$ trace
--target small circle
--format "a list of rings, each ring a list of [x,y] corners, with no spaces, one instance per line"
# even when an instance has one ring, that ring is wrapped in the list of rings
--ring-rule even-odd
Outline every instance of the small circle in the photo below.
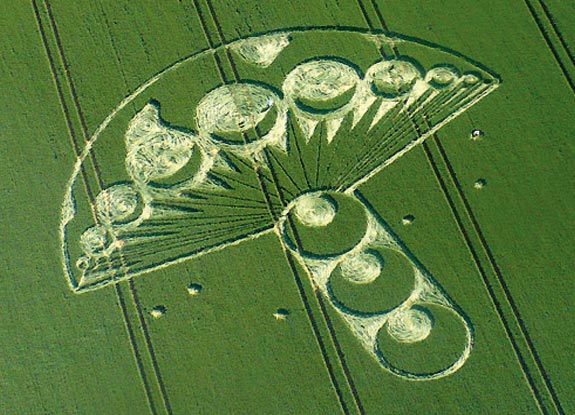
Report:
[[[294,214],[300,222],[306,226],[315,227],[323,227],[329,225],[335,217],[337,210],[337,206],[335,201],[327,195],[309,194],[301,197],[294,203]]]
[[[428,313],[422,309],[416,308],[411,308],[411,309],[399,311],[391,315],[387,323],[387,330],[390,336],[400,343],[415,343],[425,340],[431,332],[433,324],[432,319]]]
[[[132,185],[126,184],[119,184],[110,187],[99,193],[95,202],[97,213],[101,219],[115,222],[124,220],[131,216],[136,210],[140,201],[140,195]]]
[[[286,321],[289,315],[290,314],[288,310],[284,308],[280,308],[276,310],[276,311],[273,315],[274,318],[279,321]]]
[[[95,226],[87,229],[80,237],[80,245],[83,251],[86,255],[91,256],[104,250],[107,246],[109,244],[107,230],[102,226]]]
[[[342,255],[352,250],[361,240],[365,236],[367,228],[367,213],[364,205],[355,197],[338,192],[326,191],[305,192],[291,202],[280,221],[280,229],[283,238],[289,248],[307,257],[322,258]]]
[[[361,252],[346,257],[339,266],[340,267],[341,275],[345,278],[357,284],[367,284],[376,280],[381,274],[383,265],[381,258],[372,253],[365,252]]]
[[[203,287],[199,284],[195,283],[191,283],[187,288],[187,291],[190,296],[196,296],[202,293]]]
[[[475,182],[474,187],[474,188],[479,190],[484,188],[487,184],[487,181],[484,179],[479,179]]]
[[[483,137],[484,135],[484,131],[477,129],[472,130],[472,131],[470,136],[472,140],[477,140]]]
[[[406,215],[402,220],[402,224],[406,226],[412,225],[415,220],[415,217],[412,215]]]
[[[88,258],[84,256],[81,256],[76,262],[76,266],[80,271],[84,271],[87,270],[90,264]]]
[[[153,318],[158,319],[164,316],[166,312],[166,310],[165,306],[161,305],[158,305],[153,308],[150,313]]]
[[[479,76],[473,73],[468,73],[463,75],[463,80],[467,85],[472,85],[476,84],[481,80]]]
[[[425,80],[433,87],[437,89],[444,88],[450,85],[458,79],[459,75],[456,70],[450,67],[435,67],[427,72]]]
[[[421,73],[413,64],[405,60],[393,59],[379,62],[370,67],[366,74],[366,79],[370,82],[372,90],[375,94],[388,98],[396,98],[409,92],[413,87],[416,81],[421,78]]]

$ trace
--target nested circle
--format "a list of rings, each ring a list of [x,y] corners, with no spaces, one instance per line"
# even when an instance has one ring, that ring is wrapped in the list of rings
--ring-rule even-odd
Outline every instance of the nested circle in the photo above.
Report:
[[[375,253],[372,253],[363,251],[358,253],[348,255],[339,265],[341,274],[345,278],[354,283],[361,284],[371,283],[380,276],[384,264],[380,256]]]
[[[361,202],[355,198],[338,192],[325,192],[321,191],[307,193],[300,196],[292,202],[286,215],[283,227],[284,238],[290,248],[299,251],[302,255],[316,258],[331,257],[343,254],[354,248],[366,234],[367,226],[367,216],[365,208]]]
[[[472,344],[472,336],[470,327],[462,315],[450,308],[435,304],[419,304],[391,316],[387,323],[380,330],[377,338],[376,353],[383,365],[395,373],[402,376],[414,379],[431,379],[444,376],[457,370],[466,360],[471,350]]]
[[[366,79],[370,84],[373,93],[386,98],[396,98],[410,92],[416,81],[422,78],[420,70],[412,63],[406,60],[396,59],[392,59],[379,62],[371,66],[366,73]]]
[[[328,288],[333,300],[340,308],[353,313],[364,313],[369,314],[386,312],[395,308],[407,300],[415,288],[415,275],[413,263],[402,252],[388,248],[374,248],[355,254],[347,254],[333,272],[328,283]]]
[[[319,194],[310,194],[300,197],[294,204],[293,211],[295,216],[299,222],[306,226],[313,227],[321,227],[329,225],[333,220],[337,211],[337,205],[331,196]]]
[[[273,127],[278,120],[279,114],[277,106],[281,99],[271,88],[253,83],[242,82],[221,86],[207,93],[200,101],[196,109],[196,119],[199,130],[209,134],[216,139],[231,144],[241,144],[263,138]]]
[[[337,110],[349,103],[353,96],[360,79],[358,72],[351,64],[333,58],[323,58],[309,61],[296,66],[287,76],[283,84],[283,90],[286,96],[302,110],[311,113],[325,113]]]

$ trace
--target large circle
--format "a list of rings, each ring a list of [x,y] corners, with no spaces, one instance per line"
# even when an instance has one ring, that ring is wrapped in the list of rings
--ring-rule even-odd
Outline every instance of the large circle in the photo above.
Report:
[[[360,81],[359,73],[349,64],[332,58],[323,58],[309,61],[301,64],[296,67],[287,75],[283,85],[283,90],[285,94],[299,109],[309,113],[325,114],[339,109],[350,102]]]
[[[392,59],[379,62],[370,67],[366,74],[366,78],[370,84],[372,91],[377,95],[387,98],[396,98],[406,94],[412,89],[416,81],[422,78],[420,70],[412,63],[406,60],[398,59]]]
[[[230,144],[243,144],[247,141],[254,141],[261,138],[267,134],[275,124],[278,117],[277,105],[280,101],[279,96],[268,87],[251,83],[242,82],[221,86],[211,91],[202,98],[198,104],[196,111],[196,118],[199,130],[211,135],[217,140]]]
[[[380,330],[377,338],[376,353],[382,364],[390,370],[398,375],[416,380],[432,379],[444,376],[457,370],[465,361],[471,351],[472,341],[471,327],[464,317],[453,309],[435,304],[419,304],[405,310],[398,310],[395,315],[392,313],[389,320]]]

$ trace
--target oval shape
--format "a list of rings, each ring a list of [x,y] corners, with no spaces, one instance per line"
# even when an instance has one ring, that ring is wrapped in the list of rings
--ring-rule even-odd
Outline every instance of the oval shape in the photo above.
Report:
[[[440,89],[448,87],[458,80],[460,77],[460,75],[456,69],[452,67],[448,66],[441,66],[430,69],[426,74],[425,79],[432,87],[436,89]]]

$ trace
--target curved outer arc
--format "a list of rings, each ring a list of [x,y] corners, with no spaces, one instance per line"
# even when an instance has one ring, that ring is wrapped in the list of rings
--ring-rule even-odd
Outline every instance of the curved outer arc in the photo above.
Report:
[[[78,292],[78,286],[70,270],[70,261],[66,246],[67,226],[75,215],[74,199],[72,192],[73,187],[80,172],[84,161],[88,156],[95,143],[103,132],[120,111],[132,102],[143,92],[158,81],[163,75],[176,69],[186,63],[211,50],[205,49],[194,54],[179,61],[155,75],[139,87],[132,93],[122,100],[118,106],[110,113],[96,129],[87,142],[81,154],[77,157],[72,174],[68,180],[62,208],[61,219],[59,230],[62,254],[63,267],[70,287],[74,292]],[[114,282],[118,281],[109,281],[109,283]]]
[[[448,53],[456,54],[456,53],[436,45],[398,35],[372,31],[365,29],[347,27],[343,28],[321,26],[317,27],[297,28],[267,32],[260,35],[253,35],[237,39],[224,44],[215,49],[207,48],[199,51],[178,61],[156,74],[124,99],[120,103],[104,120],[96,129],[86,144],[81,154],[77,159],[71,176],[67,183],[67,188],[62,206],[61,222],[59,228],[63,267],[66,274],[68,284],[73,291],[78,291],[78,285],[72,275],[69,255],[66,247],[67,225],[73,219],[75,212],[73,205],[72,188],[82,167],[84,161],[100,136],[119,112],[132,102],[142,93],[161,79],[166,74],[208,53],[213,53],[222,48],[229,48],[247,39],[255,39],[262,35],[274,35],[310,32],[327,32],[332,31],[347,32],[369,36],[378,36],[381,42],[382,37],[388,42],[413,42],[426,47],[439,49]],[[369,174],[356,182],[346,189],[336,189],[350,195],[357,187],[416,145],[457,116],[480,99],[476,98],[439,124],[421,138],[410,144]],[[496,82],[480,95],[482,97],[491,91],[496,86]],[[127,273],[122,279],[132,275],[138,275],[150,271],[147,270],[133,274]],[[119,279],[114,279],[106,283],[117,282]],[[185,257],[177,261],[189,259]],[[498,81],[494,75],[493,80]],[[71,208],[74,212],[70,215]],[[99,289],[99,284],[95,284]]]
[[[216,49],[206,49],[179,61],[155,75],[124,99],[100,125],[91,137],[75,164],[73,173],[69,180],[62,210],[62,221],[60,227],[60,233],[62,245],[63,264],[67,275],[70,288],[74,291],[79,292],[91,291],[116,282],[123,279],[166,267],[175,263],[184,261],[199,255],[225,248],[230,245],[235,245],[248,238],[255,238],[274,229],[273,228],[241,238],[228,244],[224,244],[195,253],[189,256],[132,274],[127,271],[123,276],[104,281],[79,289],[77,284],[70,271],[70,264],[66,246],[66,235],[67,225],[73,216],[69,211],[72,201],[72,189],[82,165],[98,138],[119,112],[135,99],[148,88],[160,80],[162,76],[195,59],[206,53],[213,53],[218,49],[232,45],[244,39],[239,39],[221,46]],[[436,379],[451,374],[461,367],[469,356],[473,342],[470,326],[464,317],[451,307],[446,307],[452,312],[464,323],[467,334],[467,345],[461,357],[451,366],[435,373],[421,375],[409,373],[394,367],[386,361],[376,342],[373,350],[367,350],[375,356],[382,366],[396,375],[413,380],[427,380]],[[354,195],[356,189],[370,178],[441,128],[492,91],[499,84],[494,76],[495,82],[480,94],[457,111],[435,126],[429,131],[402,149],[371,172],[345,189],[336,189],[348,195]],[[311,29],[271,32],[267,34],[280,33],[316,31],[333,31],[332,27]],[[344,310],[338,310],[346,320],[346,314]],[[350,29],[349,32],[360,33],[363,31]],[[328,293],[324,292],[328,299],[334,304]],[[372,31],[364,31],[365,34],[372,34]],[[399,36],[393,40],[402,40]],[[334,308],[338,309],[335,303]]]
[[[242,239],[215,247],[157,266],[135,273],[124,271],[122,276],[103,281],[81,288],[72,274],[69,255],[66,247],[67,225],[73,218],[75,214],[74,201],[72,193],[73,186],[81,170],[84,161],[87,157],[100,136],[120,111],[134,101],[140,94],[160,80],[163,76],[196,59],[207,53],[214,53],[217,49],[228,46],[242,40],[238,40],[221,46],[216,49],[204,49],[180,60],[161,71],[141,85],[132,93],[122,100],[118,106],[112,111],[96,129],[88,141],[74,165],[73,172],[68,181],[66,191],[62,205],[61,221],[59,227],[63,269],[70,289],[77,293],[92,291],[107,285],[116,283],[127,278],[143,274],[166,267],[173,264],[185,261],[196,256],[215,251],[232,245],[236,245],[246,239],[258,237],[272,230],[274,227],[246,236]]]
[[[379,362],[385,368],[395,375],[414,381],[423,381],[439,379],[451,375],[460,369],[465,363],[469,357],[473,348],[474,342],[473,331],[471,325],[465,317],[453,307],[448,307],[444,305],[440,305],[435,303],[428,303],[422,302],[415,305],[433,305],[442,307],[449,311],[461,321],[466,331],[466,340],[464,349],[459,358],[453,363],[447,367],[434,372],[420,374],[406,371],[398,368],[390,364],[385,358],[376,340],[373,350],[368,350]],[[383,324],[380,331],[384,328]]]

